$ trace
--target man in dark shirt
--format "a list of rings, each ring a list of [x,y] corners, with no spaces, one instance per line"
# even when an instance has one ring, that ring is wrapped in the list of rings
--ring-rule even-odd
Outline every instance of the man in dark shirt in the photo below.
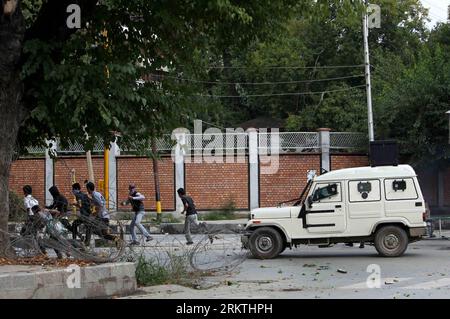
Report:
[[[177,191],[178,194],[183,203],[184,210],[180,213],[183,214],[186,212],[186,216],[185,220],[184,231],[187,242],[186,244],[189,245],[193,244],[191,233],[191,224],[202,227],[207,233],[207,226],[205,222],[199,223],[196,208],[193,199],[189,196],[187,196],[185,191],[183,188],[179,188]],[[212,243],[212,237],[210,234],[209,238]]]
[[[45,208],[50,210],[54,212],[57,211],[57,217],[59,217],[61,222],[66,229],[70,231],[71,231],[71,227],[70,223],[67,218],[68,202],[68,200],[62,195],[57,187],[58,186],[53,186],[51,187],[50,187],[49,191],[53,198],[53,202],[50,206],[45,206]]]
[[[80,214],[79,218],[72,223],[72,233],[73,239],[76,239],[78,234],[78,227],[82,224],[84,224],[86,229],[86,236],[84,240],[85,245],[89,245],[91,237],[92,230],[89,226],[89,221],[91,217],[91,201],[88,195],[81,191],[81,186],[78,182],[72,185],[72,193],[74,194],[76,201],[76,205],[79,210]]]

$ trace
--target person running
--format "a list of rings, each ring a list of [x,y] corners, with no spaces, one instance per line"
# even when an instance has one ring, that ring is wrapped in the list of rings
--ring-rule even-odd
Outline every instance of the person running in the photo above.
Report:
[[[75,197],[76,201],[75,205],[79,210],[80,214],[79,218],[75,220],[72,224],[72,235],[73,239],[77,239],[78,233],[78,227],[82,224],[84,224],[86,229],[86,236],[84,239],[85,246],[89,246],[91,238],[91,233],[92,231],[90,225],[89,220],[91,216],[91,201],[87,194],[81,191],[81,185],[78,183],[74,183],[72,186],[72,192]]]
[[[106,208],[106,201],[102,194],[96,191],[94,183],[88,182],[86,185],[89,195],[91,195],[92,205],[95,210],[95,213],[100,222],[104,224],[105,227],[100,227],[100,229],[93,229],[97,234],[107,240],[116,241],[117,237],[110,234],[108,230],[109,225],[110,221],[110,215]]]
[[[182,214],[186,213],[184,228],[184,233],[187,241],[186,244],[189,245],[193,244],[191,233],[191,225],[193,224],[202,228],[207,232],[207,226],[205,222],[199,222],[198,220],[197,211],[193,199],[189,196],[188,196],[183,188],[179,188],[177,191],[178,195],[182,201],[183,205],[183,211],[180,213]],[[211,235],[208,236],[212,244],[213,239]]]
[[[35,217],[33,212],[32,209],[34,206],[39,205],[39,204],[38,200],[33,197],[32,194],[32,188],[30,185],[26,185],[23,187],[24,199],[24,207],[27,213],[27,217],[25,223],[20,232],[21,236],[27,235],[34,234],[36,230],[34,226],[35,221]]]
[[[53,185],[55,186],[49,187],[49,191],[53,198],[53,201],[51,205],[44,207],[47,209],[55,212],[60,219],[60,221],[67,230],[71,231],[71,225],[67,218],[68,206],[68,201],[66,197],[61,194],[57,186]]]
[[[53,211],[47,210],[42,210],[39,205],[32,206],[32,211],[35,217],[37,227],[42,229],[47,225],[46,231],[49,235],[49,238],[55,243],[59,243],[59,238],[60,234],[52,227],[50,230],[49,226],[49,222],[53,221],[53,216],[58,214],[54,209]],[[44,244],[40,241],[39,245],[41,252],[45,255],[47,255],[46,248]],[[53,248],[56,254],[58,259],[63,259],[63,255],[57,248]]]
[[[142,235],[146,237],[147,242],[153,239],[145,228],[141,223],[143,217],[145,213],[143,200],[145,200],[145,196],[138,192],[134,184],[129,184],[129,196],[127,201],[125,201],[125,205],[131,204],[134,215],[130,225],[130,230],[132,238],[130,245],[139,245],[139,242],[137,241],[135,227],[138,227],[142,234]]]
[[[39,205],[39,204],[38,200],[33,197],[32,192],[32,188],[30,185],[26,185],[23,187],[24,199],[24,205],[28,216],[32,216],[33,215],[32,208],[34,206]]]

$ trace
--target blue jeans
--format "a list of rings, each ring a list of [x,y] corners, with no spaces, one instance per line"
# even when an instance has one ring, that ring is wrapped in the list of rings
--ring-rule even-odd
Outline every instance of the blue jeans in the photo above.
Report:
[[[137,226],[141,232],[143,236],[148,237],[151,235],[148,232],[141,223],[141,221],[145,213],[144,211],[139,211],[141,212],[136,212],[130,225],[130,230],[133,242],[134,241],[136,241],[136,237],[135,226]]]

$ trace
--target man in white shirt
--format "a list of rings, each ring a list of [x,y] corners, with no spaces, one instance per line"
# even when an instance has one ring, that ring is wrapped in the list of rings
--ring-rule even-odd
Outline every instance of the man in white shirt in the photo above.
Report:
[[[24,206],[27,212],[28,216],[30,216],[34,215],[32,211],[32,207],[33,207],[40,204],[39,203],[32,195],[32,187],[29,185],[27,185],[23,187],[24,199]]]

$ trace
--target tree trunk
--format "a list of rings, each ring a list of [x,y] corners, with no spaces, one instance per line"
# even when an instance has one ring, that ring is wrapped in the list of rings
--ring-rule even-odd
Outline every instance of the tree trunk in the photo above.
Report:
[[[20,6],[16,7],[13,12],[8,12],[5,8],[1,8],[0,13],[0,255],[3,255],[8,244],[7,227],[9,211],[9,176],[11,163],[14,155],[17,138],[20,126],[25,116],[25,110],[22,99],[23,95],[23,85],[20,76],[21,67],[20,62],[22,51],[24,34],[25,30]]]

